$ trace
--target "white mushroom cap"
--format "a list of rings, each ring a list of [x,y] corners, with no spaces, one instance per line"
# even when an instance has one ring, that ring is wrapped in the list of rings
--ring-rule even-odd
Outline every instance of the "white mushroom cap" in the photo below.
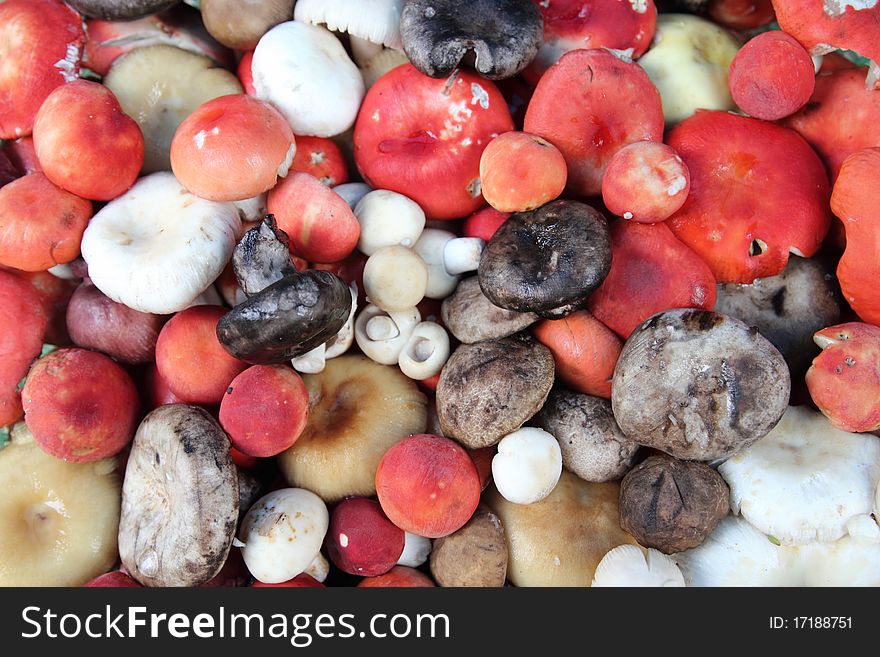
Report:
[[[329,514],[321,498],[307,490],[296,488],[286,488],[271,492],[259,500],[249,509],[242,522],[240,532],[243,558],[248,569],[255,578],[264,583],[278,583],[288,581],[308,569],[319,553],[329,524]]]
[[[296,371],[303,373],[315,374],[323,371],[327,360],[340,356],[350,348],[354,339],[354,318],[357,307],[357,286],[355,282],[349,287],[352,297],[351,309],[347,321],[334,337],[305,354],[291,360],[291,364]]]
[[[220,275],[232,255],[241,224],[235,205],[204,200],[188,192],[170,172],[159,172],[140,179],[129,191],[109,203],[93,217],[83,236],[81,250],[89,268],[89,275],[96,287],[113,300],[142,312],[157,314],[169,314],[184,309]]]
[[[360,182],[353,182],[337,185],[331,189],[345,200],[353,211],[360,200],[367,194],[374,189],[367,184]]]
[[[764,438],[722,464],[718,469],[730,487],[731,508],[763,533],[774,536],[784,545],[834,541],[847,534],[847,523],[854,516],[871,513],[874,507],[874,493],[880,474],[880,438],[869,434],[854,434],[834,428],[823,414],[801,407],[789,407],[776,427]]]
[[[478,267],[485,243],[481,238],[463,237],[450,241],[445,245],[443,257],[446,271],[453,275],[475,271]]]
[[[399,311],[384,311],[376,305],[370,304],[364,308],[355,321],[355,339],[362,352],[373,361],[386,365],[396,364],[402,351],[414,329],[421,321],[419,311],[414,307]]]
[[[255,50],[252,63],[253,81],[258,97],[274,105],[285,117],[296,134],[329,137],[345,132],[353,125],[365,93],[363,78],[338,39],[326,29],[294,21],[279,24],[270,30],[260,39]]]
[[[410,378],[417,380],[424,380],[438,374],[450,356],[450,343],[448,334],[443,327],[436,323],[425,321],[418,324],[413,330],[399,356],[398,364],[402,372]]]
[[[354,209],[354,214],[360,224],[361,229],[358,249],[369,257],[382,247],[397,245],[409,248],[415,245],[424,228],[426,219],[423,211],[418,204],[402,194],[391,191],[379,189],[370,192],[363,196]]]
[[[326,363],[326,342],[308,352],[291,360],[291,365],[297,372],[311,374],[315,374],[323,371]]]
[[[740,517],[727,516],[721,520],[714,530],[699,547],[677,554],[673,557],[681,569],[687,586],[797,586],[800,578],[793,571],[791,562],[792,556],[789,550],[775,544],[766,536]]]
[[[407,532],[405,532],[405,541],[404,548],[396,564],[409,567],[417,568],[426,562],[432,550],[432,543],[431,539]]]
[[[793,551],[801,579],[799,586],[874,587],[880,586],[880,543],[864,544],[853,537],[849,536],[832,543],[819,543],[785,549]]]
[[[294,15],[295,20],[316,25],[325,25],[329,30],[349,33],[351,35],[376,44],[381,44],[392,48],[403,49],[399,30],[400,18],[404,0],[299,0],[295,6]]]
[[[428,282],[425,296],[434,299],[444,299],[452,294],[457,286],[460,277],[449,273],[446,269],[444,258],[444,250],[447,244],[456,238],[455,234],[445,230],[428,228],[424,230],[415,245],[414,249],[427,265],[428,269]]]
[[[544,430],[536,428],[522,428],[504,437],[498,444],[498,450],[492,461],[492,474],[496,488],[502,497],[515,504],[532,504],[545,498],[553,491],[561,475],[562,469],[562,458],[559,444],[553,436]]]
[[[363,280],[366,294],[370,302],[387,311],[404,310],[415,306],[424,298],[428,279],[428,270],[423,260],[412,250],[402,246],[387,246],[378,249],[368,259],[364,267]]]
[[[75,280],[81,278],[73,272],[73,270],[69,264],[59,264],[48,269],[49,273],[58,278],[65,280]]]
[[[267,194],[263,193],[253,197],[238,201],[232,202],[238,211],[241,220],[252,222],[261,221],[268,212]]]
[[[652,548],[647,549],[647,555],[639,547],[632,545],[621,545],[609,551],[597,565],[591,587],[685,587],[685,582],[682,573],[672,558]]]

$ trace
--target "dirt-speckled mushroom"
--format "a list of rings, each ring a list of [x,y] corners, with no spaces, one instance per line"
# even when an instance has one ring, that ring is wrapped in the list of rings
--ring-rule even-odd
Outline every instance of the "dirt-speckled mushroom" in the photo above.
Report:
[[[495,445],[506,435],[518,429],[542,407],[552,387],[554,376],[554,363],[551,351],[526,334],[519,334],[507,338],[483,341],[470,345],[460,345],[446,363],[441,373],[436,392],[437,412],[443,435],[455,439],[467,447],[473,449]]]
[[[488,2],[481,0],[409,0],[404,7],[401,17],[400,32],[404,49],[409,59],[424,74],[438,78],[446,77],[473,55],[472,66],[482,75],[490,79],[501,79],[514,76],[528,65],[536,54],[543,40],[543,18],[533,0],[495,0]]]
[[[229,454],[230,441],[217,422],[202,408],[176,404],[162,406],[150,413],[142,422],[135,436],[126,469],[122,492],[122,508],[119,529],[119,552],[123,565],[133,577],[146,586],[196,586],[210,580],[222,568],[231,547],[239,514],[239,487],[237,470]]]
[[[530,326],[539,319],[535,313],[522,313],[498,307],[485,296],[480,287],[478,277],[474,276],[460,282],[452,295],[446,298],[441,304],[441,316],[446,327],[459,341],[470,344],[483,340],[507,337]]]
[[[574,201],[562,200],[547,204],[533,211],[513,214],[499,228],[483,250],[478,270],[480,287],[491,302],[500,307],[521,312],[549,313],[552,318],[560,317],[560,307],[568,306],[572,312],[601,284],[610,270],[611,250],[607,221],[602,214],[588,205]]]
[[[431,575],[440,586],[449,587],[501,587],[505,583],[508,561],[508,548],[500,518],[482,504],[464,527],[449,535],[435,540],[430,558]]]
[[[562,453],[563,464],[567,469],[586,481],[602,482],[620,479],[631,468],[640,445],[624,435],[614,418],[611,403],[605,399],[570,391],[562,388],[556,388],[551,393],[545,405],[531,423],[542,428],[551,434],[559,441]]]
[[[564,470],[561,477],[552,493],[539,502],[528,505],[514,504],[504,499],[492,486],[487,492],[486,504],[500,517],[509,547],[508,580],[516,586],[590,586],[597,566],[605,554],[611,549],[622,544],[635,544],[635,539],[620,528],[618,516],[618,497],[619,487],[617,483],[589,483]]]
[[[704,463],[680,461],[667,455],[654,455],[640,463],[627,474],[621,482],[619,506],[621,527],[636,537],[641,545],[655,548],[667,554],[683,551],[700,545],[729,510],[729,490],[721,475]]]
[[[624,434],[640,444],[656,448],[677,458],[705,461],[727,457],[759,440],[775,426],[787,407],[791,384],[790,374],[783,357],[768,340],[739,320],[709,311],[689,309],[674,309],[654,315],[637,328],[626,342],[616,366],[612,384],[612,404],[615,417]]]
[[[735,317],[754,327],[778,349],[786,359],[794,377],[804,373],[819,351],[813,341],[813,334],[823,328],[836,324],[840,317],[839,295],[833,268],[818,258],[806,259],[792,256],[782,273],[776,276],[757,279],[750,285],[718,284],[715,312]]]
[[[336,275],[325,271],[309,270],[288,275],[238,305],[221,318],[217,326],[218,339],[227,351],[237,358],[255,364],[272,364],[283,363],[308,352],[336,336],[349,317],[352,301],[352,296],[346,283]]]

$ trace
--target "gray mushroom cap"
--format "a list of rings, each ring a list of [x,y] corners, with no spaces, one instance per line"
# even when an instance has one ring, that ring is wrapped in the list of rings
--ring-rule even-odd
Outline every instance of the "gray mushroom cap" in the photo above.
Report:
[[[485,296],[480,288],[478,277],[474,276],[460,282],[452,295],[443,301],[441,307],[441,315],[444,325],[459,341],[469,344],[483,340],[507,337],[530,326],[539,319],[535,313],[522,313],[498,307]]]
[[[350,313],[352,298],[348,287],[342,279],[329,272],[310,270],[286,276],[235,307],[220,319],[217,326],[217,336],[224,348],[235,357],[250,363],[259,364],[284,363],[313,349],[335,336],[346,322]]]
[[[86,16],[107,20],[132,20],[163,11],[177,4],[180,0],[66,0],[70,6]]]
[[[290,259],[289,238],[285,232],[277,228],[273,215],[267,215],[259,225],[247,231],[234,250],[232,261],[233,269],[240,287],[247,297],[251,297],[284,277],[298,272]]]
[[[601,213],[586,204],[574,201],[562,200],[549,203],[535,210],[511,215],[494,234],[482,252],[478,272],[481,289],[490,301],[500,307],[521,312],[547,313],[551,318],[559,318],[561,307],[566,306],[573,312],[601,284],[609,272],[611,263],[611,247],[607,221]]]
[[[615,421],[611,405],[608,400],[555,387],[542,409],[530,423],[543,429],[555,437],[560,444],[564,466],[583,480],[594,482],[602,482],[620,479],[632,466],[639,448],[638,444],[624,435]]]
[[[401,18],[400,31],[405,53],[416,68],[426,75],[437,78],[446,77],[462,64],[471,51],[474,57],[473,66],[479,74],[490,79],[502,79],[514,76],[526,67],[535,56],[543,40],[543,18],[537,6],[530,0],[409,0],[404,7]]]
[[[680,459],[707,461],[727,457],[759,440],[776,425],[787,407],[791,384],[790,374],[782,355],[755,329],[734,318],[703,310],[675,309],[655,314],[635,330],[625,344],[616,366],[612,383],[612,406],[618,424],[625,434],[640,444],[656,448]]]
[[[839,297],[833,267],[818,258],[806,259],[791,255],[783,272],[776,276],[759,279],[748,285],[718,284],[715,311],[741,320],[748,325],[753,326],[781,352],[793,373],[793,378],[804,373],[819,350],[813,341],[813,334],[823,328],[836,324],[840,317]]]

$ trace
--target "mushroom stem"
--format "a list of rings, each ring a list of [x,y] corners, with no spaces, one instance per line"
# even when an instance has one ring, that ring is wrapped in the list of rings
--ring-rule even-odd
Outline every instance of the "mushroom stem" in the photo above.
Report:
[[[419,362],[423,362],[429,359],[435,350],[434,344],[429,340],[427,338],[419,337],[414,343],[411,349],[411,354],[414,359]]]
[[[416,325],[400,354],[398,363],[402,372],[407,376],[413,379],[420,380],[426,379],[438,374],[450,356],[450,346],[448,334],[440,325],[426,320]]]
[[[485,243],[482,239],[472,237],[454,238],[447,242],[444,248],[443,255],[444,265],[448,273],[455,275],[477,270]]]
[[[291,360],[291,364],[295,370],[301,373],[315,374],[323,371],[326,361],[326,343],[325,343],[298,357]]]
[[[312,562],[304,572],[312,577],[319,582],[323,583],[326,579],[329,573],[329,563],[320,551]]]
[[[372,360],[381,364],[390,365],[397,363],[400,356],[415,327],[419,324],[421,317],[417,308],[413,307],[406,310],[386,312],[371,303],[360,313],[355,322],[355,339],[363,353]]]
[[[398,337],[400,334],[398,327],[390,317],[386,315],[381,315],[371,318],[366,324],[365,333],[370,340],[377,341],[389,340]]]
[[[352,307],[348,319],[340,331],[332,338],[325,343],[326,350],[325,355],[325,359],[331,359],[339,356],[345,353],[351,346],[354,340],[354,319],[358,303],[358,288],[357,284],[353,282],[349,287],[352,298]]]

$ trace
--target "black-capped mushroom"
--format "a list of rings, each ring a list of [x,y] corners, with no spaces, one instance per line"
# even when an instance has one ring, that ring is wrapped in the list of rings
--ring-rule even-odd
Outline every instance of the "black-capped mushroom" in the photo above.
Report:
[[[539,317],[533,313],[522,313],[501,308],[495,305],[485,296],[480,288],[478,277],[474,276],[461,281],[456,288],[454,293],[443,301],[441,307],[441,315],[444,325],[461,342],[471,344],[482,340],[503,338],[523,330],[537,321]]]
[[[562,388],[556,388],[551,393],[545,405],[531,422],[554,436],[560,443],[563,465],[583,480],[594,482],[605,482],[619,479],[629,470],[635,459],[640,445],[625,436],[618,426],[613,414],[611,404],[608,400],[567,390]]]
[[[259,225],[247,231],[234,250],[232,259],[233,269],[241,289],[247,297],[251,297],[286,276],[297,273],[297,271],[290,258],[289,239],[286,233],[278,228],[273,215],[267,215]]]
[[[610,271],[611,249],[607,221],[601,213],[586,204],[574,201],[560,200],[545,205],[533,211],[514,214],[505,221],[486,245],[481,257],[478,273],[481,290],[491,302],[502,308],[558,318],[566,305],[571,311],[575,311],[602,282]]]
[[[543,40],[543,19],[538,7],[530,0],[409,0],[404,7],[401,17],[400,29],[404,50],[415,67],[427,75],[438,78],[446,77],[472,57],[472,67],[485,78],[502,79],[514,76],[526,67],[535,56]]]
[[[783,272],[776,276],[756,279],[751,285],[718,284],[715,311],[741,320],[748,325],[753,326],[781,352],[791,369],[793,378],[803,375],[813,358],[820,352],[813,341],[813,333],[837,323],[840,317],[839,293],[833,268],[819,258],[807,259],[791,256]]]
[[[467,447],[473,449],[495,445],[506,435],[518,429],[542,407],[551,389],[554,378],[554,363],[551,351],[525,333],[501,339],[483,341],[470,345],[460,345],[449,359],[441,372],[436,392],[437,413],[443,435],[455,439]]]
[[[131,20],[160,12],[178,4],[179,0],[66,0],[69,5],[86,16],[107,20]]]
[[[288,275],[238,305],[221,318],[217,326],[217,335],[220,342],[229,353],[246,362],[257,364],[283,363],[308,352],[334,337],[347,321],[350,313],[352,297],[348,287],[340,277],[326,271],[309,270]]]
[[[730,509],[728,487],[720,475],[704,463],[680,461],[667,455],[656,455],[650,457],[631,470],[621,482],[619,506],[621,528],[633,535],[643,546],[656,548],[667,555],[699,546]]]
[[[617,363],[612,383],[612,406],[618,425],[630,439],[682,459],[706,461],[727,457],[759,440],[776,425],[787,407],[791,384],[790,374],[782,355],[755,329],[734,318],[709,311],[689,309],[675,309],[655,314],[635,330],[625,344]]]

